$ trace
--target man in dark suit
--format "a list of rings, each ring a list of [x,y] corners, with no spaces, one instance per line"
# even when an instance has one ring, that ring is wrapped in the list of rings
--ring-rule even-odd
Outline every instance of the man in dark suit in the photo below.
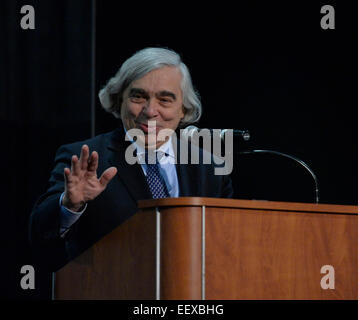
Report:
[[[58,149],[55,160],[55,165],[49,181],[50,186],[46,193],[40,197],[33,210],[30,221],[30,235],[31,241],[38,256],[42,256],[52,270],[56,270],[77,256],[137,212],[137,201],[143,199],[185,196],[232,197],[233,193],[231,181],[228,175],[215,175],[215,160],[208,164],[180,164],[180,148],[173,147],[180,145],[180,134],[178,140],[176,134],[167,135],[165,139],[158,139],[159,135],[165,131],[179,133],[178,128],[199,120],[201,113],[200,100],[192,85],[189,72],[176,53],[168,49],[156,48],[148,48],[138,52],[126,61],[117,73],[100,92],[99,96],[103,107],[120,119],[118,128],[111,132],[97,136],[88,140],[63,146]],[[134,156],[141,161],[131,164],[128,158],[128,146],[135,146]],[[143,133],[134,139],[132,135],[139,131]],[[201,160],[205,151],[199,149]],[[154,162],[147,160],[154,155]]]

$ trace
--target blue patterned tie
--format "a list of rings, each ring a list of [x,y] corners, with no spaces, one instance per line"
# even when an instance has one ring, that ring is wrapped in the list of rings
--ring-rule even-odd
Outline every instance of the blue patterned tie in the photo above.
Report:
[[[159,171],[159,166],[157,156],[154,164],[152,164],[148,163],[147,159],[148,159],[146,156],[147,170],[147,177],[146,175],[148,185],[150,190],[152,194],[153,199],[161,198],[165,198],[169,197],[169,193],[166,186],[165,182]]]

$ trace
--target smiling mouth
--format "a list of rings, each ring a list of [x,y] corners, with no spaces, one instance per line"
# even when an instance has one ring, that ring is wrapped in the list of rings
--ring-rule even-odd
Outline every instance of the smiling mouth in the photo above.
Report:
[[[138,127],[146,134],[150,133],[149,132],[149,131],[156,132],[156,134],[159,130],[159,127],[157,126],[153,126],[149,127],[147,124],[141,123],[137,123]]]

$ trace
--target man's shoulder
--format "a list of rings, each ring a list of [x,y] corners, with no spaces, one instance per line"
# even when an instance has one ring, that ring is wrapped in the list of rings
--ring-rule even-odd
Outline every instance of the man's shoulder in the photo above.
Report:
[[[57,153],[68,152],[72,154],[80,153],[82,146],[86,144],[89,147],[90,151],[93,150],[99,151],[99,150],[104,148],[108,146],[114,138],[115,139],[119,134],[119,130],[118,128],[114,130],[109,132],[99,134],[93,137],[84,140],[68,143],[60,146],[58,149]]]

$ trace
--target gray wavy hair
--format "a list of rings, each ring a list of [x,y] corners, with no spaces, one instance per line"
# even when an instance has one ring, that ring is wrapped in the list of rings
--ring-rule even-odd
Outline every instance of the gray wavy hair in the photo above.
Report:
[[[116,118],[120,118],[120,110],[124,90],[134,81],[142,77],[151,71],[166,66],[175,66],[180,70],[182,75],[181,88],[183,95],[183,106],[185,110],[185,115],[178,126],[182,126],[198,121],[202,113],[202,107],[199,93],[194,89],[189,71],[187,67],[182,61],[179,55],[172,50],[164,48],[146,48],[137,52],[124,62],[114,77],[108,81],[104,88],[99,91],[99,99],[103,108],[108,112],[113,114]]]

